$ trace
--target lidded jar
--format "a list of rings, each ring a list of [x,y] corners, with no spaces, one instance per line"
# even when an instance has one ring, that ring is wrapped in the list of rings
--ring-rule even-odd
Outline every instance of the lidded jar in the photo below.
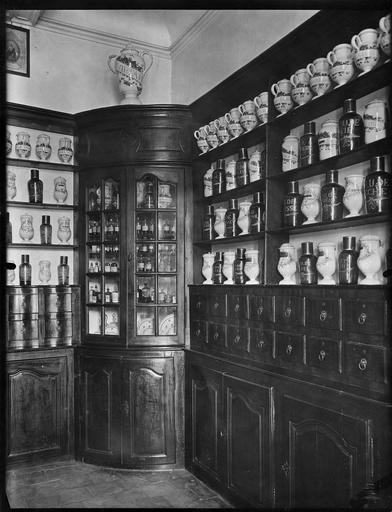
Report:
[[[250,207],[249,211],[250,223],[250,233],[259,233],[264,230],[265,222],[265,207],[264,203],[263,192],[256,192],[253,196],[253,202]]]
[[[15,145],[15,152],[19,158],[27,158],[30,156],[31,152],[30,137],[29,133],[25,132],[20,132],[16,134],[17,141]]]
[[[299,259],[299,266],[300,284],[304,285],[311,284],[317,284],[317,274],[316,261],[317,259],[313,252],[313,242],[302,242],[301,245],[302,250],[302,254]]]
[[[68,163],[71,159],[73,155],[72,144],[72,143],[71,139],[67,137],[62,137],[64,138],[60,138],[59,142],[58,155],[59,160],[63,162],[64,163]]]
[[[239,214],[238,203],[238,199],[229,199],[229,207],[225,214],[225,237],[236,237],[239,233],[239,228],[237,222]]]
[[[226,191],[226,182],[225,163],[225,159],[218,159],[216,168],[213,172],[212,177],[212,187],[213,195],[221,194]]]
[[[303,223],[304,225],[307,224],[315,223],[320,211],[320,184],[316,182],[312,182],[304,184],[304,190],[303,199],[301,205],[301,212],[308,218]]]
[[[338,265],[339,283],[340,285],[357,284],[358,280],[358,269],[357,265],[358,253],[356,250],[356,236],[343,236],[343,249],[340,253],[338,259]]]
[[[236,164],[235,160],[230,160],[226,165],[225,174],[226,172],[226,191],[231,190],[236,188],[237,187],[236,178]]]
[[[221,251],[217,251],[215,255],[215,257],[213,265],[213,284],[223,284],[224,280],[223,271],[223,257],[224,253]]]
[[[302,214],[301,210],[302,196],[299,192],[299,186],[297,181],[289,181],[287,185],[287,193],[284,199],[283,204],[283,225],[289,227],[296,227],[302,225]]]
[[[333,277],[336,270],[336,247],[334,243],[328,242],[321,242],[318,246],[318,258],[316,264],[316,268],[323,278],[323,279],[317,283],[323,285],[330,284],[334,285],[337,283]]]
[[[54,179],[54,193],[53,195],[55,200],[59,203],[64,203],[68,196],[68,193],[66,187],[66,180],[63,176],[59,176]]]
[[[244,268],[245,275],[249,280],[245,283],[246,285],[255,284],[259,284],[257,278],[260,272],[259,255],[259,251],[256,249],[247,249],[247,256]]]
[[[322,221],[332,221],[340,219],[343,217],[343,197],[345,190],[343,186],[338,183],[338,171],[334,170],[326,171],[326,182],[321,189],[321,213]]]
[[[247,279],[244,270],[246,259],[245,252],[246,254],[246,249],[242,248],[237,248],[236,251],[236,256],[234,262],[234,283],[237,284],[245,284],[245,283]]]
[[[22,253],[21,258],[21,263],[19,266],[19,273],[20,285],[23,286],[30,286],[31,284],[31,273],[32,271],[31,266],[29,262],[29,255],[23,255]]]
[[[58,284],[61,285],[68,285],[69,283],[69,273],[68,256],[60,256],[60,263],[58,266]]]
[[[71,237],[70,223],[70,219],[71,218],[63,216],[65,217],[60,217],[58,220],[58,227],[57,236],[60,241],[64,243],[68,242],[68,241]]]
[[[295,248],[292,244],[288,243],[283,243],[279,249],[279,258],[278,262],[277,269],[283,278],[283,280],[279,281],[279,285],[289,285],[296,284],[295,275],[297,267],[296,260],[296,252]]]
[[[204,193],[204,197],[208,197],[212,196],[212,177],[214,169],[213,170],[213,165],[212,163],[210,168],[206,170],[203,177]]]
[[[39,177],[39,169],[31,169],[31,177],[28,181],[27,186],[28,186],[29,202],[32,203],[41,204],[43,201],[43,183]]]
[[[391,212],[392,193],[392,178],[391,174],[385,170],[385,156],[375,156],[370,161],[370,168],[371,172],[365,177],[365,190],[366,210],[368,214]]]
[[[227,209],[222,207],[219,207],[215,209],[215,216],[214,229],[217,234],[216,239],[219,239],[224,238],[225,230],[225,216]]]
[[[7,200],[11,200],[15,197],[17,192],[16,183],[16,174],[9,170],[7,172]]]
[[[20,216],[21,224],[19,231],[19,235],[22,240],[26,241],[30,241],[34,236],[33,219],[32,215],[28,214],[24,214]]]
[[[234,284],[233,278],[234,270],[234,265],[235,255],[236,255],[234,251],[228,250],[230,251],[225,251],[224,256],[224,260],[222,272],[226,279],[223,284],[227,285],[231,284],[230,285]]]
[[[260,151],[254,151],[250,157],[249,160],[249,170],[250,182],[253,182],[261,179],[262,175],[261,174],[261,155]]]
[[[213,265],[215,257],[214,253],[210,253],[207,253],[203,254],[203,263],[202,267],[201,272],[205,280],[202,284],[213,284],[212,278],[213,272]]]
[[[360,238],[360,243],[361,249],[358,257],[357,264],[359,269],[366,277],[358,284],[365,285],[381,284],[380,280],[377,275],[381,268],[381,256],[379,251],[381,244],[380,239],[375,235],[365,235]]]
[[[237,187],[246,185],[250,182],[249,165],[248,153],[246,148],[241,148],[238,154],[238,159],[236,163],[236,181]]]
[[[40,260],[39,263],[39,281],[43,284],[48,283],[51,277],[50,261],[48,260]]]
[[[304,166],[311,165],[317,163],[319,159],[318,150],[318,140],[315,129],[316,129],[316,124],[313,120],[304,124],[304,134],[300,138],[300,166]]]
[[[327,120],[322,124],[318,133],[319,158],[322,160],[330,158],[336,156],[338,153],[338,122],[334,120]]]
[[[285,172],[294,169],[298,168],[299,152],[299,138],[293,135],[287,135],[283,140],[281,149],[282,153],[282,171]]]
[[[351,98],[344,101],[343,110],[343,114],[339,121],[339,145],[341,154],[349,152],[360,148],[364,142],[364,124],[361,116],[356,111],[356,100]]]
[[[36,154],[38,158],[42,160],[46,160],[50,158],[52,150],[51,146],[50,145],[50,139],[49,135],[45,134],[39,134],[37,137],[37,141],[35,149]]]

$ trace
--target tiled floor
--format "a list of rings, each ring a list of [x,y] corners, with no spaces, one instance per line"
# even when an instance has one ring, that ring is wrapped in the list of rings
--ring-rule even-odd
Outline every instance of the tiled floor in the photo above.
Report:
[[[120,470],[90,465],[74,461],[67,461],[47,464],[28,468],[12,469],[7,472],[7,495],[11,508],[173,508],[231,508],[227,502],[186,470],[147,471]]]

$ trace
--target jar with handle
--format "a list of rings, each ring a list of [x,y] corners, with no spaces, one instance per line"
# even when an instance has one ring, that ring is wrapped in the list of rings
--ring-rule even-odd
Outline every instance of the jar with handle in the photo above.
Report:
[[[334,49],[327,54],[327,60],[331,66],[330,71],[330,75],[332,79],[336,84],[335,89],[343,85],[353,78],[355,73],[353,59],[353,47],[349,44],[343,43],[334,47]]]
[[[381,282],[377,275],[381,268],[381,259],[380,252],[381,240],[375,235],[365,235],[360,238],[360,252],[358,257],[357,264],[359,269],[365,277],[358,283],[361,285],[379,285]]]
[[[288,243],[283,243],[279,249],[279,257],[277,269],[283,278],[283,280],[279,281],[279,285],[295,285],[296,281],[295,276],[297,268],[296,257],[296,252],[295,248],[292,244]]]
[[[331,80],[329,76],[330,69],[330,65],[327,59],[323,57],[321,57],[314,60],[313,62],[308,64],[306,68],[310,76],[309,85],[311,89],[315,94],[312,99],[313,100],[323,95],[330,89],[331,85]]]
[[[346,184],[345,191],[343,197],[343,203],[349,212],[346,216],[346,218],[358,216],[361,209],[363,205],[363,176],[359,174],[353,174],[345,177]]]
[[[380,47],[384,54],[388,57],[384,62],[389,62],[391,53],[391,13],[379,19],[379,26],[380,32],[378,42]]]
[[[323,285],[331,284],[335,286],[336,282],[333,276],[336,271],[336,247],[334,243],[328,242],[321,242],[318,246],[318,256],[316,264],[317,270],[321,275],[323,279],[319,280],[318,284]]]

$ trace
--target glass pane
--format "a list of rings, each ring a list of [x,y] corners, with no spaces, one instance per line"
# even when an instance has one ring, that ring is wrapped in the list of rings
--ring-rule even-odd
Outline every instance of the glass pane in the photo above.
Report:
[[[151,303],[155,302],[155,276],[137,276],[137,303]]]
[[[102,334],[101,319],[101,308],[93,307],[89,307],[88,310],[88,333],[91,334],[95,334],[100,335]]]
[[[87,246],[88,257],[87,261],[88,267],[88,272],[93,273],[97,273],[101,271],[101,246],[99,245],[92,244]]]
[[[177,300],[177,291],[176,276],[158,276],[158,294],[157,299],[158,303],[176,304]]]
[[[89,277],[88,280],[88,303],[93,304],[101,304],[102,302],[102,297],[101,278],[99,277]]]
[[[89,213],[88,216],[88,234],[87,241],[90,242],[100,242],[101,240],[101,218],[99,213]]]
[[[92,186],[88,188],[87,192],[88,196],[88,211],[92,211],[99,210],[101,205],[101,190],[99,184],[93,184]]]
[[[111,179],[107,179],[109,180],[105,180],[104,187],[105,192],[104,201],[104,209],[107,210],[115,209],[119,209],[120,206],[119,201],[119,182]]]
[[[137,307],[137,335],[155,335],[155,308],[141,307]]]
[[[154,176],[147,175],[141,180],[136,182],[136,195],[137,193],[136,202],[137,208],[156,208],[156,199],[155,184],[156,180]]]
[[[119,310],[114,308],[107,307],[104,311],[104,335],[119,335]]]
[[[155,225],[155,211],[150,213],[138,213],[136,220],[136,240],[153,240],[156,238]]]
[[[108,242],[119,242],[120,233],[119,228],[119,215],[116,213],[105,213],[104,220],[104,240]]]
[[[176,185],[171,183],[165,183],[159,182],[158,187],[158,208],[176,208]]]
[[[147,243],[141,244],[136,244],[136,272],[155,272],[155,243]]]
[[[176,272],[176,244],[158,244],[158,272]]]
[[[158,212],[158,240],[176,240],[176,212]]]
[[[120,253],[118,245],[104,245],[104,272],[120,272]]]
[[[158,307],[158,335],[176,335],[177,325],[177,311],[176,307]]]
[[[119,277],[106,276],[105,279],[103,298],[105,304],[111,303],[115,304],[119,304],[119,290],[120,288]]]

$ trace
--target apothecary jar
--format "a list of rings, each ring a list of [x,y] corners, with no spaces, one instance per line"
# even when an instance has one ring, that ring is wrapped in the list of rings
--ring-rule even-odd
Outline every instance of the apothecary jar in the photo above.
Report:
[[[203,254],[203,264],[201,272],[205,280],[202,284],[213,284],[212,277],[213,270],[213,266],[215,255],[214,253],[207,253]]]
[[[37,157],[42,160],[46,160],[50,158],[52,150],[51,146],[50,145],[50,139],[49,135],[45,134],[39,134],[37,137],[37,141],[35,150],[36,154]]]
[[[12,171],[8,171],[7,174],[7,200],[11,200],[15,197],[17,192],[16,183],[16,175]]]
[[[289,285],[296,284],[295,275],[297,267],[296,260],[296,249],[292,244],[288,243],[283,243],[279,249],[279,259],[277,269],[283,278],[283,280],[279,281],[279,285]]]
[[[361,247],[357,263],[359,269],[365,277],[358,284],[365,285],[377,285],[381,284],[380,280],[377,275],[381,268],[381,257],[380,252],[381,240],[375,235],[366,235],[360,238],[360,247]]]
[[[45,284],[49,282],[51,277],[51,272],[50,265],[51,265],[50,261],[46,260],[43,260],[39,261],[39,281],[43,284]]]
[[[20,238],[25,241],[30,241],[34,236],[33,222],[33,218],[32,215],[28,214],[24,214],[20,216],[21,224],[19,231]]]
[[[54,179],[54,193],[53,195],[55,200],[59,203],[64,203],[68,196],[68,192],[66,186],[66,180],[63,176],[59,176]]]
[[[336,247],[334,243],[330,242],[322,242],[318,245],[318,249],[319,255],[316,264],[317,271],[319,272],[323,279],[318,281],[318,284],[323,285],[335,285],[336,282],[333,276],[336,271]]]
[[[17,141],[15,145],[15,152],[19,158],[27,158],[30,156],[31,152],[30,137],[29,133],[25,132],[20,132],[15,135],[17,136],[16,137]]]
[[[70,221],[70,217],[60,217],[58,220],[58,227],[57,236],[60,241],[64,243],[68,242],[71,237]]]
[[[247,259],[244,268],[244,274],[250,279],[246,283],[246,285],[255,284],[259,284],[257,278],[260,272],[259,257],[259,251],[256,249],[248,249],[246,252]]]
[[[62,137],[64,138],[60,138],[59,142],[58,155],[59,160],[63,162],[64,163],[68,163],[71,159],[73,155],[72,145],[72,141],[71,139],[67,137]]]

